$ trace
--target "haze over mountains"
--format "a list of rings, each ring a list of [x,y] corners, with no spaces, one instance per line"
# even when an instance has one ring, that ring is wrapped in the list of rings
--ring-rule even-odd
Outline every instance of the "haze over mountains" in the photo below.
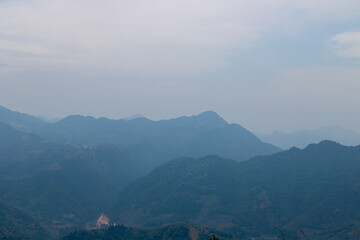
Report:
[[[97,217],[116,196],[116,192],[133,179],[130,178],[123,181],[125,182],[110,181],[111,175],[107,176],[103,170],[108,158],[97,158],[97,150],[85,150],[66,145],[50,142],[34,135],[20,132],[0,123],[0,183],[1,189],[0,201],[30,212],[34,216],[45,226],[56,232],[68,228],[78,227],[83,223]],[[125,167],[117,170],[117,174],[127,176]],[[116,159],[120,164],[123,159]]]
[[[94,239],[98,236],[114,239],[126,236],[130,239],[176,239],[180,236],[193,238],[193,231],[207,233],[220,231],[224,234],[222,239],[260,239],[277,236],[272,226],[279,226],[290,238],[297,239],[296,231],[301,228],[318,239],[336,239],[340,237],[351,240],[351,231],[360,229],[360,206],[359,178],[360,162],[360,147],[349,147],[330,141],[310,145],[303,150],[293,148],[283,152],[273,145],[263,142],[250,132],[238,124],[229,124],[215,113],[210,111],[194,116],[158,121],[154,121],[141,117],[128,120],[116,120],[79,116],[70,116],[57,122],[49,123],[29,115],[12,111],[2,107],[0,111],[0,206],[1,236],[8,239],[57,239],[75,229],[92,229],[97,219],[104,212],[110,219],[110,223],[123,224],[137,229],[118,226],[96,231],[77,231],[64,239]],[[155,230],[143,230],[139,228],[158,228],[179,222],[200,225],[196,230],[186,225],[177,225]]]
[[[291,133],[286,133],[275,131],[269,134],[262,134],[256,133],[256,136],[262,140],[270,143],[283,149],[288,149],[294,146],[299,148],[303,148],[312,143],[317,143],[324,140],[330,140],[338,142],[344,145],[355,146],[360,144],[360,133],[353,130],[345,129],[341,127],[334,125],[329,125],[317,129],[311,130],[304,130]]]
[[[49,239],[50,237],[49,233],[39,224],[37,220],[32,216],[28,213],[20,210],[8,205],[0,203],[0,239],[7,239],[11,240],[16,239]]]
[[[43,138],[62,143],[85,147],[91,147],[108,144],[116,145],[122,149],[124,157],[128,158],[140,163],[142,167],[149,171],[154,167],[176,157],[183,156],[198,157],[206,155],[219,155],[241,161],[257,155],[265,155],[280,151],[280,149],[270,144],[265,143],[261,141],[253,134],[244,128],[237,124],[229,124],[215,113],[210,111],[202,113],[196,116],[175,118],[170,120],[154,121],[144,118],[137,118],[130,120],[113,120],[105,118],[96,119],[92,117],[87,117],[76,115],[67,117],[55,123],[47,123],[33,117],[8,110],[7,112],[3,107],[3,115],[12,117],[4,118],[4,123],[11,124],[19,130],[24,130],[35,133]]]
[[[30,132],[40,128],[41,126],[45,125],[45,121],[43,120],[27,114],[14,111],[13,111],[2,106],[0,106],[0,122],[1,122],[21,131]]]
[[[354,229],[359,229],[360,205],[360,187],[360,147],[346,147],[330,141],[324,141],[319,144],[313,144],[302,150],[295,148],[269,156],[257,157],[244,162],[239,162],[214,156],[195,159],[189,158],[180,158],[169,162],[153,171],[147,176],[138,180],[131,184],[121,193],[118,202],[107,212],[115,222],[131,226],[146,227],[156,227],[175,222],[189,222],[199,224],[206,227],[231,232],[239,238],[247,239],[272,234],[273,230],[272,226],[279,226],[290,238],[297,238],[296,233],[299,229],[303,229],[308,233],[314,235],[315,239],[337,239],[342,236],[346,239],[350,237]]]
[[[360,0],[230,0],[173,1],[115,0],[98,1],[80,0],[0,0],[0,106],[0,158],[0,240],[253,240],[360,240]]]
[[[111,120],[103,118],[97,119],[91,117],[71,116],[55,123],[49,123],[28,115],[1,108],[0,122],[0,162],[1,166],[0,175],[0,201],[8,203],[31,214],[54,236],[94,221],[114,201],[122,189],[132,181],[150,171],[155,167],[178,156],[194,156],[214,154],[231,156],[238,160],[244,160],[252,156],[268,154],[281,150],[276,147],[262,142],[250,132],[238,125],[227,123],[214,112],[206,112],[199,115],[155,122],[144,118],[138,118],[131,120]]]

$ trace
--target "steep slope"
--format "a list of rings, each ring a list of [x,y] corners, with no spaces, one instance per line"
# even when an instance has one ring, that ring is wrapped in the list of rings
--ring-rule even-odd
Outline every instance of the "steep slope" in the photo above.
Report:
[[[131,163],[118,157],[115,149],[103,146],[93,149],[82,149],[50,142],[35,135],[19,132],[4,124],[0,124],[0,201],[10,203],[16,207],[27,210],[39,219],[43,225],[56,232],[80,227],[99,216],[115,198],[121,188],[137,177],[136,171]]]
[[[157,168],[147,176],[136,181],[122,192],[118,201],[113,207],[108,214],[113,221],[131,226],[154,227],[176,222],[189,222],[199,224],[203,226],[228,231],[240,237],[257,237],[275,234],[272,226],[278,226],[283,229],[289,238],[296,238],[298,229],[304,228],[310,234],[314,234],[319,239],[332,239],[336,236],[348,238],[351,231],[360,229],[360,208],[358,203],[360,199],[359,185],[360,181],[360,147],[346,147],[330,141],[326,141],[316,145],[310,145],[305,150],[293,149],[269,156],[259,157],[241,163],[217,157],[207,157],[198,159],[184,158],[177,159]]]
[[[63,236],[63,240],[78,240],[82,239],[91,240],[204,240],[210,238],[210,233],[208,230],[200,228],[200,227],[187,224],[176,224],[157,229],[146,229],[130,228],[122,226],[115,226],[104,229],[88,231],[76,231],[64,237]]]
[[[27,132],[33,132],[35,131],[46,124],[46,122],[40,119],[27,114],[21,113],[14,111],[8,109],[2,106],[0,106],[0,122],[11,126],[19,130]]]
[[[329,140],[338,142],[344,145],[353,146],[360,145],[360,133],[355,131],[342,128],[338,126],[326,126],[317,129],[311,130],[304,130],[291,133],[284,133],[277,131],[270,134],[256,134],[262,141],[268,142],[283,149],[288,149],[294,146],[299,148],[303,148],[312,143],[318,143],[324,140]]]
[[[91,117],[71,116],[58,122],[44,126],[38,133],[45,138],[60,142],[83,146],[94,146],[104,144],[113,144],[122,148],[124,158],[130,159],[149,170],[171,159],[181,156],[197,157],[212,154],[220,155],[238,160],[244,160],[257,155],[265,155],[280,151],[280,149],[270,144],[265,143],[261,141],[249,131],[237,124],[229,124],[221,118],[216,113],[208,111],[196,116],[186,117],[182,117],[174,119],[158,121],[153,121],[143,118],[139,118],[132,120],[112,120],[103,118],[97,119]]]

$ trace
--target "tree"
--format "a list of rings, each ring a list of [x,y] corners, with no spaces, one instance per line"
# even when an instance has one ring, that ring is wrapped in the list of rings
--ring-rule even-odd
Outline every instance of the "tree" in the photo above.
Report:
[[[207,240],[219,240],[219,238],[217,238],[213,233],[212,238],[208,238]]]

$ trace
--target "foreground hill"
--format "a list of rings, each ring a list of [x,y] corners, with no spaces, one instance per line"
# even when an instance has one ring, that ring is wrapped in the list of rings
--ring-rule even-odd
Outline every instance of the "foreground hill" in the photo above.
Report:
[[[210,232],[206,230],[199,227],[187,224],[177,224],[155,229],[146,229],[130,228],[122,226],[115,226],[104,229],[95,230],[89,231],[76,231],[62,238],[62,240],[128,240],[205,240],[211,237]]]
[[[0,122],[0,201],[10,203],[14,206],[27,211],[37,218],[42,225],[46,227],[55,234],[75,228],[83,227],[86,222],[95,220],[107,206],[114,201],[119,191],[138,176],[136,168],[132,163],[120,158],[118,154],[119,150],[111,146],[100,146],[95,149],[81,149],[66,145],[54,143],[43,139],[35,135],[18,131]]]
[[[189,222],[212,228],[228,231],[239,237],[261,237],[274,234],[273,226],[278,226],[291,238],[296,238],[299,229],[304,229],[309,235],[313,235],[318,239],[337,239],[343,237],[350,240],[352,230],[360,231],[360,190],[360,147],[346,147],[330,141],[326,141],[312,145],[303,150],[294,148],[271,156],[259,157],[243,162],[238,162],[214,156],[196,159],[188,158],[179,158],[155,169],[149,175],[134,182],[122,192],[118,201],[108,213],[111,219],[118,223],[131,226],[148,227],[155,227],[176,222]]]
[[[106,144],[113,144],[124,149],[124,157],[140,164],[147,169],[151,169],[171,159],[181,156],[197,157],[214,154],[239,160],[245,160],[251,157],[269,154],[280,151],[280,149],[270,144],[263,142],[250,132],[239,125],[235,124],[229,124],[215,113],[209,111],[196,116],[186,117],[182,117],[174,119],[158,121],[154,121],[144,118],[138,118],[131,120],[112,120],[104,118],[96,119],[91,117],[75,116],[68,117],[58,122],[46,125],[36,132],[45,138],[64,143],[81,146],[94,146]]]
[[[0,203],[0,239],[13,240],[28,240],[47,239],[50,237],[49,233],[29,214],[25,212],[8,205]]]
[[[311,130],[304,130],[291,133],[284,133],[277,131],[270,134],[256,134],[262,141],[268,142],[283,149],[288,149],[294,146],[299,148],[303,148],[312,143],[318,143],[324,140],[330,140],[338,142],[344,145],[355,146],[360,144],[360,133],[355,131],[342,128],[338,126],[326,126],[317,129]]]

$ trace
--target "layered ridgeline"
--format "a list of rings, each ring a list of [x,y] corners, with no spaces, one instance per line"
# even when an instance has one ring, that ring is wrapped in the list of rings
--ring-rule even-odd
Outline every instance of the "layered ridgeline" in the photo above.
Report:
[[[5,122],[12,125],[0,124],[0,202],[6,202],[15,207],[26,211],[36,218],[54,236],[75,228],[84,227],[86,223],[93,222],[110,204],[116,200],[120,190],[132,181],[158,165],[171,159],[182,155],[191,156],[198,156],[212,154],[217,154],[234,157],[238,160],[243,160],[251,156],[275,152],[279,149],[269,144],[263,143],[250,132],[236,124],[228,124],[216,114],[212,112],[206,112],[197,116],[160,121],[153,121],[143,118],[137,118],[130,120],[111,120],[102,118],[96,119],[90,117],[72,116],[56,123],[48,123],[35,117],[1,108],[0,115],[0,122]],[[38,136],[33,133],[43,135]]]
[[[0,123],[0,202],[8,203],[16,207],[27,211],[38,220],[44,226],[55,235],[61,232],[65,232],[74,228],[84,227],[87,222],[93,222],[109,204],[113,202],[121,189],[142,174],[138,167],[125,159],[119,157],[121,151],[111,146],[103,146],[92,149],[85,149],[77,148],[67,145],[55,143],[43,139],[33,134],[24,133],[16,130],[7,125]]]
[[[360,145],[360,133],[353,130],[345,129],[341,127],[337,126],[326,126],[317,129],[311,130],[305,130],[289,133],[285,133],[277,131],[269,134],[256,134],[257,137],[266,142],[268,142],[283,149],[288,149],[294,146],[299,148],[303,148],[312,143],[318,143],[324,140],[330,140],[338,142],[344,145],[353,146]]]
[[[262,142],[253,134],[238,124],[229,124],[220,117],[215,112],[208,111],[196,116],[186,117],[180,117],[175,119],[156,121],[152,121],[145,118],[136,118],[128,120],[113,120],[105,118],[96,119],[92,117],[74,116],[70,116],[60,121],[53,123],[46,123],[38,119],[42,124],[34,126],[30,132],[35,133],[42,137],[54,141],[79,146],[93,147],[95,146],[112,144],[123,149],[123,157],[139,163],[145,169],[150,170],[159,165],[171,159],[181,156],[198,157],[208,155],[218,155],[238,160],[246,160],[251,157],[259,155],[265,155],[280,151],[280,149],[270,144]],[[22,118],[21,125],[31,126],[26,121],[25,116],[20,114]],[[0,113],[0,123],[3,117]],[[20,118],[18,112],[16,117]],[[15,113],[9,110],[10,113]],[[19,121],[16,122],[20,125]]]
[[[76,231],[62,238],[62,240],[127,240],[205,240],[211,238],[211,233],[209,230],[201,228],[200,227],[188,224],[175,224],[164,227],[156,229],[147,229],[131,228],[123,226],[112,226],[108,228],[95,230],[87,231],[82,230]],[[221,235],[221,232],[219,237],[224,240],[228,239],[229,235]]]
[[[230,232],[239,238],[246,237],[261,237],[275,235],[274,226],[281,228],[289,238],[295,239],[299,229],[303,229],[306,234],[317,239],[352,239],[352,230],[360,231],[360,147],[346,147],[330,141],[325,141],[318,144],[309,145],[304,151],[294,148],[287,151],[263,157],[259,157],[243,162],[238,162],[218,157],[208,157],[195,159],[189,158],[179,158],[155,169],[149,175],[138,180],[129,186],[122,192],[118,201],[108,213],[112,221],[130,226],[147,227],[156,227],[175,222],[188,222],[211,228]]]
[[[279,151],[280,149],[274,146],[261,141],[249,131],[237,124],[229,124],[213,112],[205,112],[199,115],[188,117],[182,117],[170,120],[154,121],[144,118],[138,118],[131,120],[112,120],[104,118],[96,119],[91,117],[71,116],[52,124],[48,124],[39,131],[40,135],[46,138],[61,142],[77,145],[82,145],[91,146],[105,144],[112,144],[120,146],[124,149],[124,157],[140,164],[145,168],[150,170],[154,167],[180,156],[200,157],[201,156],[214,154],[239,160],[244,160],[257,155],[265,155]]]

